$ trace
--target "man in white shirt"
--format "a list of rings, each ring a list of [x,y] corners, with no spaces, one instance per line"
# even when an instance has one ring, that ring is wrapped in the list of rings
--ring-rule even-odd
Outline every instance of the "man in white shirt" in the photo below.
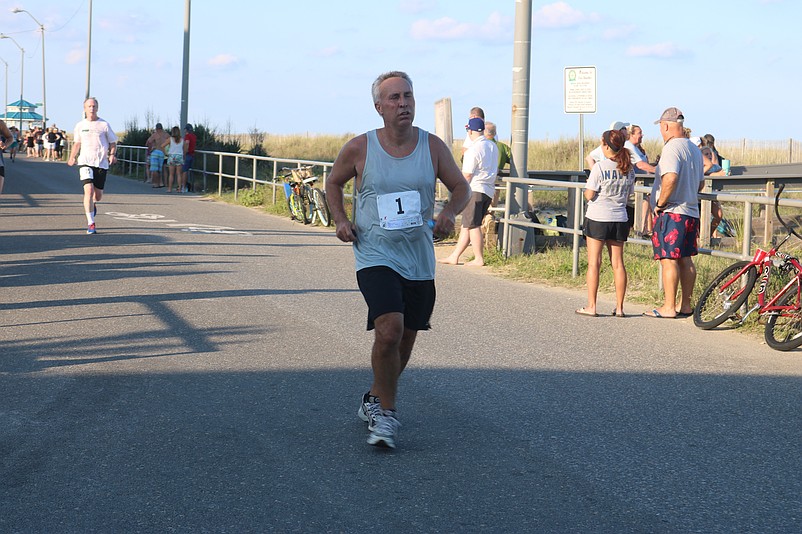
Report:
[[[101,201],[109,166],[116,161],[116,148],[117,138],[108,122],[97,116],[98,103],[96,98],[90,97],[84,101],[84,119],[76,124],[74,131],[74,142],[68,162],[68,166],[79,165],[79,175],[84,191],[84,207],[88,225],[86,234],[96,234],[96,229],[94,217],[96,213],[96,202]]]
[[[472,107],[469,113],[469,121],[474,118],[478,118],[485,119],[484,110],[480,107]],[[462,153],[463,157],[467,150],[473,143],[471,138],[470,133],[468,133],[463,143],[462,149]],[[466,129],[467,131],[467,124]]]
[[[457,244],[453,252],[447,258],[441,259],[440,263],[457,265],[461,254],[471,245],[474,253],[474,259],[466,264],[472,266],[483,266],[483,238],[481,228],[482,220],[487,213],[493,198],[498,167],[498,149],[495,144],[484,136],[485,124],[483,119],[475,117],[470,119],[467,128],[471,144],[464,154],[462,170],[464,176],[469,182],[472,193],[471,199],[462,214],[462,224]]]

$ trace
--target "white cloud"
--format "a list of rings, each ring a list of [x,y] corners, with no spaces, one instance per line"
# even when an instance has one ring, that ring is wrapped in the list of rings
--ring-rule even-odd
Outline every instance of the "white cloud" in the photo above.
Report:
[[[207,61],[207,65],[211,67],[223,69],[228,68],[232,68],[238,66],[240,62],[236,56],[229,54],[219,54],[212,57]]]
[[[326,47],[318,50],[312,54],[318,57],[328,58],[333,56],[338,55],[342,52],[341,48],[337,46],[329,46],[331,47]]]
[[[499,12],[492,12],[484,23],[478,24],[458,21],[450,17],[444,17],[435,20],[421,19],[414,22],[411,27],[411,34],[414,39],[419,40],[444,41],[467,40],[476,40],[491,41],[499,39],[508,39],[511,32],[511,18],[502,16]]]
[[[73,49],[68,52],[65,58],[65,62],[70,65],[79,63],[85,59],[85,49]]]
[[[632,57],[644,57],[667,58],[673,58],[687,55],[687,51],[678,47],[673,43],[667,42],[648,45],[634,45],[627,48],[626,55]]]
[[[428,10],[435,6],[437,3],[430,0],[401,0],[399,4],[399,8],[401,12],[405,13],[414,14],[420,13]]]
[[[602,38],[609,41],[622,40],[626,39],[632,36],[635,31],[636,31],[636,27],[632,25],[625,26],[621,26],[609,28],[605,29],[602,33]]]
[[[139,57],[131,55],[126,57],[119,57],[114,59],[113,64],[120,66],[132,66],[140,63]]]
[[[557,29],[575,27],[587,22],[591,22],[598,21],[600,17],[595,13],[587,14],[574,8],[565,2],[556,2],[556,3],[545,5],[537,11],[533,13],[533,27],[551,29]]]

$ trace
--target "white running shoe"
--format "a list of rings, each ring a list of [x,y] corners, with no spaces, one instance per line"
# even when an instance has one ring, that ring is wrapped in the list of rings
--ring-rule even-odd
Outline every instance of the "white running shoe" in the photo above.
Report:
[[[367,444],[395,449],[396,447],[396,438],[400,424],[396,417],[396,412],[393,410],[382,410],[381,414],[376,419],[374,427],[367,440]]]
[[[381,408],[379,398],[371,395],[368,391],[362,397],[361,403],[357,414],[359,418],[368,423],[368,430],[372,431],[374,428],[376,419],[381,413]]]

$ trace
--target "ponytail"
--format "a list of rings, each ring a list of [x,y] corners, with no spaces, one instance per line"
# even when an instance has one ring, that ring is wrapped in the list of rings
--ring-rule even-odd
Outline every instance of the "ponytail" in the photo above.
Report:
[[[623,134],[618,130],[608,130],[603,133],[602,140],[614,153],[611,159],[617,163],[617,167],[623,175],[628,175],[632,168],[631,156],[628,149],[624,148],[625,140]]]

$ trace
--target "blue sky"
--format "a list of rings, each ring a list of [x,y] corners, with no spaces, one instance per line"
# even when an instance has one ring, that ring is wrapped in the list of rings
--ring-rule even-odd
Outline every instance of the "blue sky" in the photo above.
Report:
[[[195,0],[192,4],[189,122],[205,122],[223,131],[244,132],[254,127],[269,133],[355,134],[381,125],[370,99],[370,84],[380,72],[405,69],[415,82],[418,126],[434,130],[434,101],[447,96],[452,98],[455,135],[461,137],[469,108],[478,104],[497,125],[501,139],[510,135],[515,0],[385,0],[311,1]],[[718,139],[799,139],[802,39],[797,24],[802,18],[802,2],[791,0],[737,0],[730,2],[609,2],[571,0],[554,2],[533,1],[530,139],[574,137],[578,134],[579,116],[563,113],[563,68],[587,64],[597,68],[597,113],[584,115],[586,133],[598,136],[614,120],[641,123],[648,138],[658,136],[653,122],[667,106],[680,106],[695,134],[713,133]],[[150,115],[169,125],[177,124],[180,110],[184,0],[122,2],[94,0],[91,93],[100,100],[100,113],[118,131],[133,117],[142,125]],[[49,121],[69,130],[80,118],[86,83],[87,0],[0,0],[0,32],[12,36],[25,48],[25,99],[42,102],[41,39],[34,21],[24,13],[12,14],[14,6],[28,10],[45,25]],[[20,52],[9,40],[0,40],[0,57],[8,62],[8,101],[18,100]]]

